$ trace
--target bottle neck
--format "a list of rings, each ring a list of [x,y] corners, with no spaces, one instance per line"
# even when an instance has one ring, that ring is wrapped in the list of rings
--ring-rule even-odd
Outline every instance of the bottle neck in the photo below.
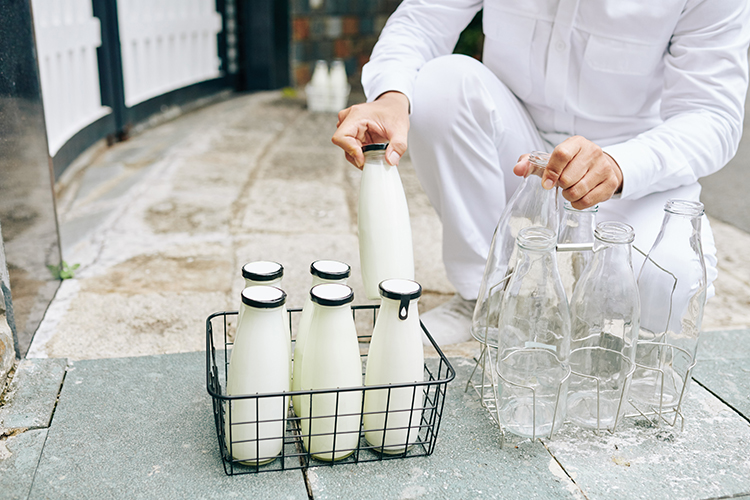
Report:
[[[632,247],[631,243],[616,243],[606,242],[596,239],[594,243],[593,266],[606,266],[612,268],[624,265],[632,269]]]
[[[559,227],[558,187],[546,191],[541,185],[541,176],[545,169],[534,166],[524,180],[522,185],[509,202],[516,206],[512,212],[528,219],[532,225],[546,227],[552,230],[557,234]]]
[[[311,287],[321,284],[331,283],[334,284],[347,284],[347,278],[337,279],[339,280],[325,279],[315,275],[312,275],[312,283]]]
[[[378,314],[384,314],[397,318],[401,320],[407,320],[418,317],[418,298],[408,301],[408,306],[402,311],[402,301],[381,296],[381,312]]]
[[[596,212],[590,211],[578,211],[564,210],[562,223],[561,222],[559,243],[589,243],[594,241],[594,232],[596,224]]]
[[[701,230],[701,216],[690,216],[665,212],[661,232],[666,235],[689,238],[700,234]]]
[[[385,150],[379,150],[375,151],[369,151],[364,153],[365,159],[365,164],[371,164],[380,165],[387,164],[385,160]]]

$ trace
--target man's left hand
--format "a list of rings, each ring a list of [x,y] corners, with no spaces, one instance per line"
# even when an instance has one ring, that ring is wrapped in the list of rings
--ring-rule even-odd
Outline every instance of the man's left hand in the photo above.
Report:
[[[568,200],[575,209],[585,209],[607,200],[622,189],[622,172],[616,161],[597,145],[581,136],[573,136],[558,145],[552,152],[546,169],[542,179],[542,184],[545,189],[551,189],[557,184],[562,190],[563,197]],[[529,165],[525,154],[514,168],[515,175],[525,175]]]

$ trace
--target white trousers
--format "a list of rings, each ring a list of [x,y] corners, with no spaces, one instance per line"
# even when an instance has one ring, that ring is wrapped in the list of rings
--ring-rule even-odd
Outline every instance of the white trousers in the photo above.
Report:
[[[506,203],[523,179],[513,174],[512,169],[521,155],[536,150],[551,152],[555,145],[544,141],[523,105],[491,71],[479,61],[465,56],[451,55],[430,60],[419,72],[413,95],[409,149],[418,178],[443,224],[443,258],[448,278],[464,299],[476,299],[495,227]],[[600,204],[597,221],[615,220],[630,224],[635,230],[635,246],[646,253],[651,248],[661,226],[665,201],[672,198],[699,201],[701,186],[696,183],[664,192],[654,193],[636,200],[612,199]],[[717,277],[715,244],[708,220],[704,215],[702,223],[702,241],[709,285],[708,298],[714,295],[713,281]],[[634,268],[637,275],[643,260],[638,252],[633,252]]]

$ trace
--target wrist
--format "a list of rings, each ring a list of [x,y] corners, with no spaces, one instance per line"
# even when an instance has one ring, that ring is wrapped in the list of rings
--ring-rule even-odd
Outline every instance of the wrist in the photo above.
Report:
[[[613,165],[613,171],[617,179],[618,186],[614,192],[615,195],[622,193],[623,183],[623,176],[622,171],[617,162],[610,154],[605,151],[603,151],[611,161]]]
[[[408,115],[410,112],[410,104],[409,100],[406,95],[401,92],[397,91],[387,91],[382,94],[375,99],[375,101],[387,102],[388,103],[399,107],[405,111]]]

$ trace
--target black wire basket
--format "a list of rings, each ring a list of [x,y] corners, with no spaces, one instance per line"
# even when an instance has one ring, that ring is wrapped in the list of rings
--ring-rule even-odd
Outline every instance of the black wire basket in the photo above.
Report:
[[[247,474],[325,466],[426,456],[434,452],[444,406],[447,384],[455,378],[455,371],[422,323],[422,329],[436,350],[438,357],[425,359],[423,382],[372,386],[330,390],[313,390],[234,396],[226,395],[226,380],[232,343],[229,334],[232,324],[236,322],[237,312],[217,312],[208,317],[206,323],[206,363],[207,389],[213,400],[213,411],[219,447],[226,475]],[[297,417],[289,404],[292,397],[299,396],[300,400],[312,404],[314,398],[322,395],[335,399],[336,415],[318,415],[311,417]],[[286,410],[283,418],[237,422],[232,417],[233,410],[238,404],[254,406],[256,416],[260,406],[271,404],[282,405]],[[371,330],[378,313],[378,305],[362,305],[352,307],[355,320],[360,324],[364,319],[370,329],[368,333],[359,332],[360,352],[364,367]],[[364,396],[371,391],[380,391],[380,396],[386,395],[386,410],[368,413],[364,411]],[[242,439],[232,429],[239,426],[254,426],[254,436],[259,436],[261,427],[278,429],[278,434],[259,438]],[[383,428],[367,428],[367,434],[373,432],[380,437],[381,445],[377,446],[368,443],[362,423],[367,416],[382,421]],[[339,412],[339,403],[350,395],[362,396],[359,411],[347,413]],[[389,409],[391,396],[400,391],[400,400],[404,401],[404,392],[410,394],[411,408]],[[332,441],[330,449],[307,451],[305,446],[313,439],[328,439]],[[325,419],[332,432],[312,433],[316,419]],[[235,458],[237,447],[247,450],[249,446],[254,453],[252,461]],[[274,448],[281,444],[281,453],[265,456],[261,448],[275,441]],[[402,422],[407,415],[406,424],[401,426],[388,425],[388,417]],[[291,331],[293,319],[301,309],[288,310]],[[344,420],[349,422],[348,429],[340,429]],[[359,421],[359,425],[351,425],[352,419]]]

